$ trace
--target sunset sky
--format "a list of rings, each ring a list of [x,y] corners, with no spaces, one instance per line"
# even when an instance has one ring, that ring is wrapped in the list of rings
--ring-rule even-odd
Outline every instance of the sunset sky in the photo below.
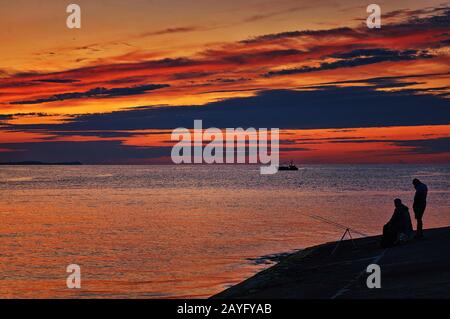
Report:
[[[450,163],[450,6],[448,1],[422,0],[377,1],[382,10],[382,29],[368,29],[365,23],[367,17],[366,6],[373,2],[324,0],[309,1],[293,0],[129,0],[76,0],[82,11],[82,28],[78,30],[66,28],[68,1],[46,0],[0,0],[0,161],[81,161],[85,163],[170,163],[170,133],[177,127],[192,127],[194,119],[203,119],[205,127],[277,127],[281,129],[281,159],[307,163]]]

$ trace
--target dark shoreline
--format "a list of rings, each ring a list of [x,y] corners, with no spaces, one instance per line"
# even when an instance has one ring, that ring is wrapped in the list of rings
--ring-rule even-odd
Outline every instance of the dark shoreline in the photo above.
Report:
[[[403,245],[383,250],[379,246],[380,236],[362,238],[354,240],[355,248],[349,239],[343,242],[333,257],[331,253],[338,242],[331,242],[307,248],[282,259],[279,263],[234,286],[211,297],[213,299],[390,299],[419,298],[450,298],[450,227],[425,230],[426,239],[420,240],[415,240]],[[367,266],[375,263],[381,267],[381,281],[382,287],[378,289],[369,289],[366,283],[367,275]]]
[[[49,162],[31,161],[24,161],[22,162],[0,162],[0,166],[51,166],[78,166],[83,165],[82,163],[77,161],[71,162],[59,162],[53,163]]]

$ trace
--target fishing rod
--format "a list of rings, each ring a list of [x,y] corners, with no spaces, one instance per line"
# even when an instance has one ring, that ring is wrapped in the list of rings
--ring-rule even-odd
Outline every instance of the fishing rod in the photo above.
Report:
[[[314,215],[310,215],[311,218],[315,219],[334,226],[345,230],[341,238],[337,243],[335,247],[331,253],[331,255],[334,255],[342,241],[343,241],[346,235],[348,234],[354,247],[356,247],[356,245],[351,234],[351,232],[352,232],[359,235],[364,237],[368,237],[368,235],[358,231],[345,225],[341,224],[329,219],[325,218],[321,216]]]
[[[345,230],[347,229],[354,233],[364,237],[368,237],[368,235],[345,225],[338,223],[330,219],[325,218],[321,216],[315,215],[310,215],[311,218],[321,221],[334,226]]]

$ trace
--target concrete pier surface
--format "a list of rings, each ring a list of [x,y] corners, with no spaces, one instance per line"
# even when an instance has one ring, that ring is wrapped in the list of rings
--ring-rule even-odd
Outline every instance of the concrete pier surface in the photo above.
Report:
[[[425,238],[411,241],[405,244],[387,249],[383,249],[379,247],[380,236],[371,237],[342,241],[334,255],[332,252],[338,242],[328,243],[308,248],[295,253],[283,259],[279,263],[232,287],[212,297],[214,299],[244,299],[248,298],[267,299],[351,299],[430,298],[450,298],[450,227],[425,230]],[[371,264],[378,264],[381,269],[381,288],[368,289],[366,281],[369,274],[366,267]]]

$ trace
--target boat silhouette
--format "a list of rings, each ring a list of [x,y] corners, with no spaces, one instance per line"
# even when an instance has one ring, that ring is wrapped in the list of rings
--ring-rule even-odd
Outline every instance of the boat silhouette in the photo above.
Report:
[[[298,171],[298,167],[291,161],[288,165],[279,166],[278,169],[280,171]]]

